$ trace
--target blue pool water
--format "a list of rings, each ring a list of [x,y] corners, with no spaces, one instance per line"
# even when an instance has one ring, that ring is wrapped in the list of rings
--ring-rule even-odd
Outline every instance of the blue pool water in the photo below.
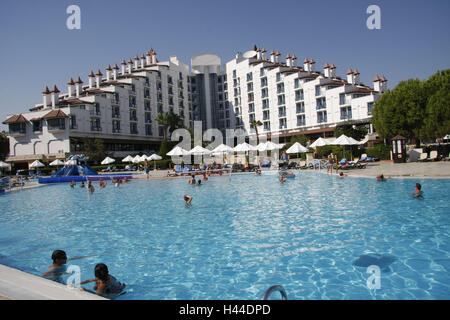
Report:
[[[54,249],[64,249],[69,257],[94,254],[98,256],[69,262],[82,268],[81,280],[92,279],[95,263],[102,262],[108,265],[111,274],[127,285],[127,292],[117,299],[260,299],[267,288],[275,284],[282,284],[290,299],[450,299],[450,215],[450,179],[395,179],[384,182],[363,178],[338,178],[312,172],[300,172],[296,178],[280,185],[274,175],[234,175],[230,177],[212,177],[200,187],[191,186],[183,179],[149,180],[134,181],[116,188],[109,183],[106,189],[99,189],[97,183],[95,193],[89,196],[85,189],[71,189],[67,184],[47,186],[0,196],[0,263],[38,275],[46,271],[51,262],[51,254]],[[368,289],[367,284],[367,266],[374,263],[381,264],[380,289]],[[425,199],[414,199],[412,195],[415,182],[421,182]],[[182,200],[185,193],[193,196],[192,208],[187,208]]]

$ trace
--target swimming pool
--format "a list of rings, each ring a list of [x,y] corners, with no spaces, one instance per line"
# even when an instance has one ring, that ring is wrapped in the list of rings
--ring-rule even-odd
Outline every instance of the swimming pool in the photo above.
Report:
[[[450,179],[395,179],[384,182],[363,178],[339,178],[311,172],[300,171],[296,178],[279,185],[275,175],[240,175],[213,177],[199,187],[191,186],[183,179],[139,180],[114,188],[110,182],[104,190],[96,187],[95,194],[89,195],[85,189],[71,189],[67,184],[53,185],[0,196],[0,263],[39,275],[47,270],[53,249],[64,249],[69,257],[94,254],[99,256],[72,261],[82,269],[81,280],[92,278],[95,264],[101,262],[107,264],[112,275],[127,285],[127,292],[117,299],[260,299],[267,287],[281,283],[290,299],[450,299],[450,254],[449,225],[450,202],[448,195]],[[381,266],[380,289],[367,289],[367,266],[375,262]],[[422,183],[423,201],[411,196],[416,182]],[[185,193],[193,196],[192,208],[187,208],[182,200]]]

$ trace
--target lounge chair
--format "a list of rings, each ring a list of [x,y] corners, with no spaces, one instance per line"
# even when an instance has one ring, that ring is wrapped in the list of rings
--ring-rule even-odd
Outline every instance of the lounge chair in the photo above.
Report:
[[[307,169],[308,167],[306,163],[306,161],[302,160],[300,160],[299,167],[301,169]]]
[[[438,152],[436,151],[431,151],[430,154],[429,158],[427,158],[427,161],[437,161],[438,159]]]
[[[426,153],[421,153],[418,160],[416,161],[421,162],[427,161],[427,153],[425,152]]]

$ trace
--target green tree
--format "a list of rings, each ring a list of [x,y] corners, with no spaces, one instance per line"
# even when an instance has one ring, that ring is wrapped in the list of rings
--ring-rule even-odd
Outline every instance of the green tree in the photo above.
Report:
[[[98,162],[103,160],[106,155],[103,140],[98,138],[94,139],[85,138],[83,141],[85,151],[86,155],[89,159],[90,162]]]
[[[255,128],[256,137],[257,141],[257,145],[259,145],[259,136],[258,127],[263,125],[264,124],[260,121],[258,120],[254,120],[250,122],[250,126],[253,128]]]
[[[431,96],[427,104],[425,122],[424,135],[430,139],[444,136],[450,133],[450,85],[444,86]]]
[[[170,122],[170,113],[166,112],[167,113],[159,113],[155,120],[161,125],[163,126],[163,132],[164,132],[163,136],[163,140],[166,140],[167,138],[168,126],[169,128]]]
[[[334,132],[334,136],[337,138],[343,134],[347,136],[347,137],[351,137],[359,141],[364,139],[368,131],[366,127],[364,126],[356,126],[355,124],[355,128],[353,128],[354,124],[354,121],[348,121],[343,125],[335,128]]]
[[[2,132],[0,135],[0,160],[4,160],[7,156],[9,153],[9,140],[6,135],[6,133]]]
[[[374,105],[372,122],[377,132],[383,137],[389,139],[399,134],[407,138],[416,140],[416,146],[420,146],[420,140],[424,138],[424,119],[426,115],[426,108],[427,100],[426,91],[422,82],[417,79],[408,79],[410,80],[400,82],[392,91],[385,92],[379,100]]]

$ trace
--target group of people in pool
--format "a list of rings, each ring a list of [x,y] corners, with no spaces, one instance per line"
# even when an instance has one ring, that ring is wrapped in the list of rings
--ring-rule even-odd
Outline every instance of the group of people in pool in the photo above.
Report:
[[[92,181],[88,180],[86,187],[84,181],[81,181],[79,185],[80,188],[87,188],[87,189],[89,193],[93,193],[95,190]],[[121,183],[126,183],[130,181],[127,177],[123,177],[125,178],[112,178],[112,182],[117,188]],[[103,178],[99,178],[99,188],[105,188],[107,184],[106,183]],[[73,188],[76,186],[76,183],[73,179],[70,183],[70,187]]]
[[[93,282],[95,282],[94,291],[88,289],[80,288],[80,290],[94,293],[106,297],[113,297],[122,293],[126,285],[120,282],[113,276],[109,274],[108,267],[103,263],[97,263],[94,269],[95,278],[83,281],[74,286],[78,286]],[[76,257],[68,259],[64,250],[55,250],[52,254],[53,263],[49,268],[41,277],[64,284],[62,276],[67,273],[66,261],[81,259],[89,256]]]
[[[187,180],[188,183],[194,186],[201,186],[203,180],[204,182],[208,181],[207,173],[205,172],[202,173],[203,178],[201,179],[196,180],[196,176],[195,174],[191,174],[190,179]],[[187,207],[191,207],[192,196],[191,196],[184,194],[183,198],[185,203]]]

